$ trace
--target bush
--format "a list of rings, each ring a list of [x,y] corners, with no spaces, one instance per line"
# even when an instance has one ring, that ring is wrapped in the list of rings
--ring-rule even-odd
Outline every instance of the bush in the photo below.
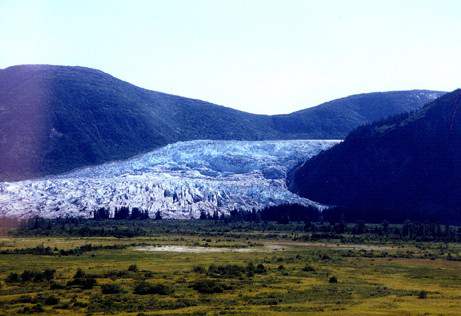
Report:
[[[31,303],[33,302],[33,298],[29,295],[21,295],[20,297],[13,301],[16,303]]]
[[[44,304],[47,305],[55,305],[59,303],[60,299],[54,296],[50,296],[46,298],[45,297]]]
[[[74,286],[78,287],[82,289],[92,289],[97,283],[95,278],[93,277],[84,277],[82,278],[75,278],[67,283],[68,286]]]
[[[136,264],[133,264],[128,267],[128,271],[133,272],[137,272],[138,270],[138,268]]]
[[[41,304],[36,304],[32,306],[31,307],[27,306],[19,310],[19,313],[23,314],[40,313],[44,312],[44,310]]]
[[[134,289],[134,294],[143,295],[152,294],[167,295],[172,293],[173,291],[171,288],[167,286],[162,284],[158,284],[156,285],[145,282],[140,282],[142,283],[137,284]]]
[[[254,272],[256,268],[255,267],[253,263],[251,262],[249,262],[246,267],[247,272],[249,271]]]
[[[30,308],[30,311],[33,313],[40,313],[44,312],[44,310],[41,304],[39,303],[38,303],[34,305]]]
[[[248,277],[253,277],[255,273],[256,268],[255,267],[253,263],[251,262],[247,264],[246,269],[246,273]]]
[[[53,281],[53,282],[50,283],[50,290],[55,290],[64,289],[65,287],[64,285]]]
[[[144,273],[144,278],[152,278],[154,275],[155,274],[151,271],[147,271],[145,272]]]
[[[28,270],[24,270],[21,274],[21,276],[20,277],[23,282],[27,282],[32,280],[34,277],[34,273]]]
[[[192,272],[203,274],[207,273],[206,272],[206,271],[205,267],[201,266],[194,266],[192,270]]]
[[[315,272],[315,268],[309,265],[305,265],[302,270],[305,272]]]
[[[80,301],[74,301],[72,305],[75,308],[84,308],[88,306],[88,304],[84,302]]]
[[[27,282],[31,281],[36,282],[50,281],[54,279],[55,271],[54,269],[45,269],[43,272],[37,271],[24,270],[19,276],[17,273],[10,273],[7,277],[5,281],[11,283],[23,282]]]
[[[67,286],[74,286],[78,287],[82,289],[91,289],[97,284],[96,279],[92,276],[87,275],[84,271],[79,268],[76,272],[72,280],[68,282],[67,281]]]
[[[203,280],[198,280],[192,283],[190,287],[200,293],[205,294],[221,293],[225,290],[225,286],[218,282],[214,280],[206,279],[201,279]]]
[[[429,294],[425,291],[423,290],[418,293],[418,298],[421,299],[425,299],[427,298],[427,294]]]
[[[257,265],[255,271],[255,273],[259,274],[263,274],[267,272],[267,271],[266,267],[262,264],[261,263]]]
[[[50,281],[54,279],[56,270],[52,269],[45,269],[43,272],[43,278],[48,281]]]
[[[83,270],[79,268],[76,272],[73,278],[76,279],[84,278],[86,275],[86,274]]]
[[[45,280],[44,275],[43,273],[37,272],[33,272],[33,277],[32,281],[35,282],[43,282]]]
[[[106,278],[117,279],[126,277],[129,275],[129,271],[127,270],[116,270],[105,273],[104,275]]]
[[[337,283],[338,281],[336,277],[334,276],[333,276],[329,278],[329,283]]]
[[[101,286],[102,293],[105,294],[118,294],[122,292],[120,286],[116,284],[105,284]]]
[[[245,272],[245,268],[241,266],[232,264],[223,265],[217,266],[213,264],[209,266],[208,271],[208,275],[215,277],[219,276],[230,277],[240,277],[243,272]]]
[[[20,282],[20,278],[18,274],[14,272],[13,272],[9,274],[5,280],[6,282],[11,283],[15,283]]]

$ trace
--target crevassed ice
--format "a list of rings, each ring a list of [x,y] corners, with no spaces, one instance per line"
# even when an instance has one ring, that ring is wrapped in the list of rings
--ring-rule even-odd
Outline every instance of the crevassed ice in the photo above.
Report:
[[[198,141],[178,142],[127,160],[112,162],[93,167],[84,168],[66,174],[34,180],[0,183],[0,211],[3,215],[56,217],[63,216],[91,216],[93,211],[100,207],[116,208],[121,206],[136,207],[149,210],[150,214],[160,210],[164,218],[197,218],[201,211],[227,213],[233,209],[249,210],[285,203],[315,204],[288,191],[285,182],[287,171],[299,163],[339,142],[334,140],[247,141],[223,141],[199,140]]]

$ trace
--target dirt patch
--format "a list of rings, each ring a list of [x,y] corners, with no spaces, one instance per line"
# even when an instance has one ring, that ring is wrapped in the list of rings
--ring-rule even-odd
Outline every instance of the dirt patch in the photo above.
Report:
[[[162,246],[149,246],[137,247],[133,249],[137,251],[154,252],[166,252],[189,253],[211,253],[234,252],[244,253],[255,252],[265,252],[280,251],[285,249],[285,247],[278,245],[267,245],[260,247],[237,248],[225,247],[210,247],[190,246],[168,245]]]
[[[391,250],[396,248],[391,246],[358,244],[344,244],[320,242],[306,242],[284,241],[278,241],[273,243],[266,243],[264,246],[256,247],[234,248],[230,247],[212,247],[190,246],[175,245],[149,246],[137,247],[133,250],[148,252],[165,252],[188,253],[230,253],[234,252],[239,253],[264,252],[284,251],[294,247],[319,248],[328,249],[336,249],[365,250],[369,251],[376,250]]]

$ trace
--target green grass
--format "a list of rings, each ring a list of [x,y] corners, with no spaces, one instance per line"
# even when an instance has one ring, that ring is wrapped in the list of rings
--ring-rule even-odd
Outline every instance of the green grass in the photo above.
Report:
[[[127,245],[124,249],[103,249],[65,256],[54,255],[0,254],[0,315],[16,315],[23,312],[50,315],[268,315],[420,315],[461,315],[461,261],[446,260],[445,250],[458,254],[461,248],[459,244],[412,243],[386,244],[382,249],[375,243],[373,250],[362,249],[367,245],[347,245],[350,249],[343,249],[345,245],[333,243],[304,243],[283,239],[266,239],[254,232],[253,238],[233,236],[202,236],[164,234],[153,237],[131,238],[66,238],[62,237],[30,238],[0,238],[0,250],[19,249],[41,245],[61,249],[72,249],[85,244],[100,245]],[[237,248],[279,244],[284,246],[282,250],[272,252],[200,253],[142,252],[134,249],[132,244],[163,245],[193,245]],[[9,283],[4,281],[11,272],[21,273],[25,270],[40,271],[46,269],[56,269],[55,282],[63,288],[50,289],[50,282],[39,282]],[[98,282],[90,290],[67,285],[79,268]],[[243,270],[235,268],[230,272],[220,275],[192,269],[196,266],[207,268],[211,265],[239,265]],[[139,283],[144,281],[163,290],[156,294],[135,294],[134,289]],[[217,293],[202,293],[193,288],[196,281],[204,281],[205,285],[219,284],[222,290]],[[248,275],[244,269],[250,262],[256,265],[263,264],[267,272]],[[116,294],[102,294],[102,286],[108,284],[114,285],[121,292]],[[60,300],[57,304],[49,305],[52,295]],[[417,298],[422,290],[427,292],[427,298]],[[137,271],[128,271],[128,266],[137,264]],[[337,277],[338,283],[329,283],[331,276]],[[413,255],[409,258],[404,256],[409,250]],[[305,271],[306,265],[312,268]]]

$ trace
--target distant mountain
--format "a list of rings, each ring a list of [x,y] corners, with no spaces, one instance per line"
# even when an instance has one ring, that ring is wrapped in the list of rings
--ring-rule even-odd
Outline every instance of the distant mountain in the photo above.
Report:
[[[398,116],[356,129],[341,143],[307,161],[292,172],[289,182],[290,189],[303,196],[318,202],[339,206],[337,210],[350,219],[401,221],[407,219],[423,221],[440,221],[452,223],[461,223],[461,89],[443,96],[415,112]],[[342,214],[332,214],[338,216]]]
[[[198,139],[233,140],[297,139],[304,138],[317,139],[340,138],[353,128],[374,119],[417,108],[441,94],[433,91],[408,91],[358,95],[324,104],[316,108],[290,114],[272,116],[251,114],[197,100],[146,90],[115,78],[103,72],[89,68],[42,65],[22,65],[0,70],[0,180],[17,180],[64,172],[87,165],[94,165],[113,160],[124,159],[170,143]]]
[[[286,115],[278,115],[273,117],[275,129],[281,132],[286,132],[289,136],[294,135],[299,138],[311,138],[320,139],[324,138],[337,139],[342,139],[351,131],[359,126],[402,113],[416,110],[420,108],[425,104],[441,96],[445,92],[422,90],[406,91],[378,92],[354,95],[327,102],[320,105]]]

